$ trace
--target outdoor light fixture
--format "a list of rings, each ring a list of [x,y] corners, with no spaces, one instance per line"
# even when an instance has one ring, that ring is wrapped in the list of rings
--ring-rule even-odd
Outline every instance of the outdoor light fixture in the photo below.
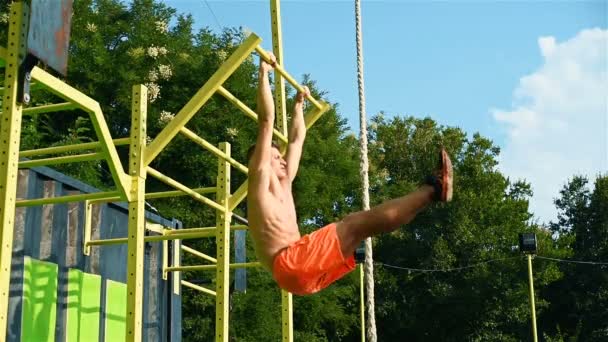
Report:
[[[537,249],[537,245],[536,236],[534,233],[520,233],[519,236],[519,247],[521,252],[527,254],[536,254]]]
[[[362,242],[359,247],[355,250],[355,262],[358,264],[363,263],[365,260],[365,255],[366,255],[364,242]]]

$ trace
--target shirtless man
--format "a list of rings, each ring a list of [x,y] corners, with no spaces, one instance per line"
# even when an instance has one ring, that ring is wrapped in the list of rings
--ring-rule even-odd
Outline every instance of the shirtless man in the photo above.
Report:
[[[390,232],[411,221],[419,211],[435,201],[450,201],[452,196],[452,167],[448,154],[442,149],[439,168],[435,176],[430,176],[421,187],[406,196],[388,201],[367,211],[353,213],[340,220],[301,238],[292,193],[292,183],[297,173],[306,132],[303,114],[304,101],[309,92],[297,93],[286,156],[282,158],[279,148],[272,142],[275,111],[268,75],[276,63],[275,57],[271,55],[271,64],[261,60],[259,70],[259,84],[257,106],[259,126],[256,144],[250,149],[249,158],[248,215],[249,225],[257,257],[264,267],[269,270],[280,287],[295,294],[304,295],[318,292],[355,268],[354,251],[365,238],[378,234]]]

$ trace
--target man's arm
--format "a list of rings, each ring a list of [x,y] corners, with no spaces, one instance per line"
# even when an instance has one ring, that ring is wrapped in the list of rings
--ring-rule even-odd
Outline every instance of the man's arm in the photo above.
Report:
[[[304,101],[309,92],[308,88],[305,85],[304,89],[304,93],[297,92],[296,99],[293,111],[292,121],[289,133],[289,142],[286,157],[287,168],[289,179],[292,182],[295,178],[298,170],[302,152],[302,149],[306,134],[306,128],[303,115]]]
[[[271,63],[269,64],[260,57],[259,77],[259,81],[257,99],[258,125],[258,133],[255,150],[250,163],[250,168],[259,169],[264,166],[270,165],[271,157],[271,142],[272,142],[275,113],[274,103],[271,91],[268,75],[276,63],[276,57],[270,52]]]

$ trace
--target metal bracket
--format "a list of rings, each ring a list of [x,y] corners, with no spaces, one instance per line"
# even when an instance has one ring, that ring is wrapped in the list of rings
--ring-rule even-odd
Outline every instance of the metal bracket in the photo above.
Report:
[[[25,58],[21,64],[19,68],[18,83],[19,84],[17,101],[18,100],[21,104],[28,105],[31,99],[30,93],[31,85],[31,72],[34,67],[38,64],[39,59],[35,56],[31,54],[27,54]]]

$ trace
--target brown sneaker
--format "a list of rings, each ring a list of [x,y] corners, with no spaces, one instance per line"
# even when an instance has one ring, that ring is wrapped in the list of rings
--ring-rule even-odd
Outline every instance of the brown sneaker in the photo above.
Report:
[[[453,167],[449,156],[446,150],[443,147],[440,152],[440,158],[438,168],[436,171],[435,175],[427,177],[425,183],[434,187],[435,189],[434,199],[437,201],[448,202],[452,200],[453,190]]]

